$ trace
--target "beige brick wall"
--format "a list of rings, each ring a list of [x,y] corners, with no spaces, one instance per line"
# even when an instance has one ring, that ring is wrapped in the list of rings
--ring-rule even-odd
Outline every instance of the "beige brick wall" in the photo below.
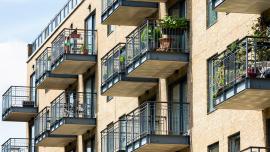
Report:
[[[261,111],[225,110],[219,110],[212,112],[214,113],[207,114],[207,59],[214,55],[216,53],[224,51],[227,45],[228,45],[237,39],[241,39],[245,36],[252,34],[251,27],[259,15],[236,14],[232,13],[230,14],[218,13],[218,22],[208,29],[206,26],[206,0],[192,0],[192,62],[193,104],[193,108],[192,145],[192,152],[207,152],[207,146],[218,141],[220,146],[220,152],[228,152],[228,136],[229,136],[240,131],[241,145],[241,150],[250,146],[265,146],[264,125],[263,117]]]

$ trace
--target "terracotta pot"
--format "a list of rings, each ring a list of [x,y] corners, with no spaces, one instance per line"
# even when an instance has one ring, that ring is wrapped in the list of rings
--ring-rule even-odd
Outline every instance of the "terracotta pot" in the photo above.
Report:
[[[248,77],[252,78],[256,78],[257,74],[256,75],[256,70],[253,68],[248,68],[247,71]]]
[[[166,51],[171,47],[172,39],[170,38],[160,38],[160,48],[161,50]]]

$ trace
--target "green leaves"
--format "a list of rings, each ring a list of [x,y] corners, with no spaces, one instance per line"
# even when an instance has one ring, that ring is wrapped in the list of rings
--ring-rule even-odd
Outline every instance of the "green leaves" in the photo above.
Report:
[[[165,18],[160,21],[160,24],[161,28],[169,28],[173,29],[182,28],[184,29],[188,27],[188,20],[186,18],[182,17],[166,16]]]

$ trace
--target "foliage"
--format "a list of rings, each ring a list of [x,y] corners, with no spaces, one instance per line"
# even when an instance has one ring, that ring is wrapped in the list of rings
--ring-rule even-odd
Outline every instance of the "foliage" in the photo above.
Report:
[[[161,28],[167,29],[165,28],[174,29],[181,28],[185,29],[188,28],[188,21],[187,19],[183,17],[167,16],[165,18],[160,21],[160,24]]]

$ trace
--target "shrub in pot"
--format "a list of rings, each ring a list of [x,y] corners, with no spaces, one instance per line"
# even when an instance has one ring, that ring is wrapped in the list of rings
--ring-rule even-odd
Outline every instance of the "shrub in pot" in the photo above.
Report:
[[[188,27],[188,20],[186,18],[182,17],[167,16],[163,19],[159,21],[161,22],[159,24],[161,29],[162,35],[162,37],[160,39],[160,47],[161,49],[166,51],[171,47],[173,39],[171,36],[172,35],[180,35],[182,31],[187,29]]]

